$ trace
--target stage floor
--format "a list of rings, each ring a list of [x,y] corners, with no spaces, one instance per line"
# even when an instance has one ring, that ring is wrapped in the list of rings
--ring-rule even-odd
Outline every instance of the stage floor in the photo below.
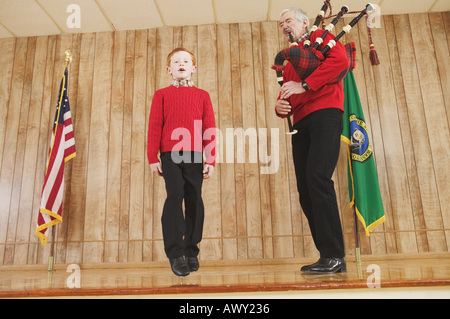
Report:
[[[200,270],[183,278],[173,275],[167,262],[158,262],[146,264],[124,264],[54,265],[55,271],[49,273],[46,266],[22,266],[0,267],[0,298],[36,297],[117,298],[221,298],[225,296],[237,298],[286,298],[323,297],[330,293],[342,293],[334,296],[348,296],[352,298],[348,293],[357,292],[359,297],[365,296],[360,292],[389,292],[401,290],[411,293],[413,289],[422,291],[423,295],[414,295],[436,298],[450,298],[450,254],[424,254],[411,256],[362,256],[362,263],[357,263],[351,257],[347,259],[347,273],[330,275],[307,275],[299,270],[301,265],[313,262],[317,259],[292,259],[219,261],[201,261]],[[372,287],[382,289],[368,289]]]

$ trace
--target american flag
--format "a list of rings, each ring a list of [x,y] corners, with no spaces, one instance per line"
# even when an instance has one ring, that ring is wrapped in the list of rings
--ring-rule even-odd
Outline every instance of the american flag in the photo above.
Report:
[[[45,177],[41,198],[41,202],[36,231],[36,233],[40,239],[42,245],[47,244],[47,232],[50,227],[62,222],[61,212],[62,214],[62,209],[64,186],[64,169],[65,163],[76,156],[75,143],[72,122],[67,90],[68,72],[66,68],[59,90],[58,101],[52,133],[52,136],[48,162]]]

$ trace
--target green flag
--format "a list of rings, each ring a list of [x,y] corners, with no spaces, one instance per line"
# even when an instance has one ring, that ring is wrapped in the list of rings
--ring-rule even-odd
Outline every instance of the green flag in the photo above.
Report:
[[[385,221],[385,217],[373,155],[371,143],[368,134],[364,116],[356,84],[354,79],[353,72],[350,71],[344,79],[343,84],[345,97],[344,104],[344,126],[341,140],[347,144],[348,150],[348,182],[349,186],[350,208],[354,207],[359,220],[363,225],[367,236],[370,236],[370,231]]]

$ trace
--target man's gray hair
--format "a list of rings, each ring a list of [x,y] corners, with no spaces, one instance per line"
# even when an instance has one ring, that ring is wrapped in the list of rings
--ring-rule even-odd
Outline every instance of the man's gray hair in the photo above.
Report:
[[[292,7],[290,8],[285,9],[280,13],[280,17],[285,13],[289,11],[295,11],[295,16],[297,20],[301,22],[306,19],[308,23],[306,27],[306,32],[309,32],[309,20],[307,14],[299,8]]]

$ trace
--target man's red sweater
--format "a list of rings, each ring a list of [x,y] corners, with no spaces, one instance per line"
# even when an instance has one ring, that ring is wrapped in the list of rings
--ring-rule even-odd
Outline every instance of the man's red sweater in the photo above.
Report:
[[[321,109],[330,108],[337,108],[343,111],[343,107],[344,97],[342,81],[336,84],[326,84],[332,79],[342,72],[348,65],[348,61],[344,46],[338,41],[336,45],[327,53],[326,58],[322,63],[311,75],[306,78],[305,82],[309,85],[311,89],[301,94],[295,94],[289,97],[288,100],[292,106],[293,122],[294,124],[313,112]],[[284,84],[290,81],[301,82],[301,80],[295,71],[291,63],[287,63],[285,70],[283,73]],[[335,37],[329,33],[317,50],[321,50],[329,41]],[[314,43],[315,39],[321,36],[324,30],[316,30],[311,37],[311,43]],[[301,49],[303,46],[303,41],[298,45]],[[277,114],[280,118],[286,116],[281,116]]]
[[[211,165],[215,165],[215,157],[216,135],[214,114],[210,97],[206,91],[195,87],[188,87],[182,86],[178,87],[170,86],[156,91],[153,97],[149,120],[147,154],[148,160],[150,164],[159,162],[158,153],[174,151],[193,151],[202,152],[205,147],[206,163]]]

